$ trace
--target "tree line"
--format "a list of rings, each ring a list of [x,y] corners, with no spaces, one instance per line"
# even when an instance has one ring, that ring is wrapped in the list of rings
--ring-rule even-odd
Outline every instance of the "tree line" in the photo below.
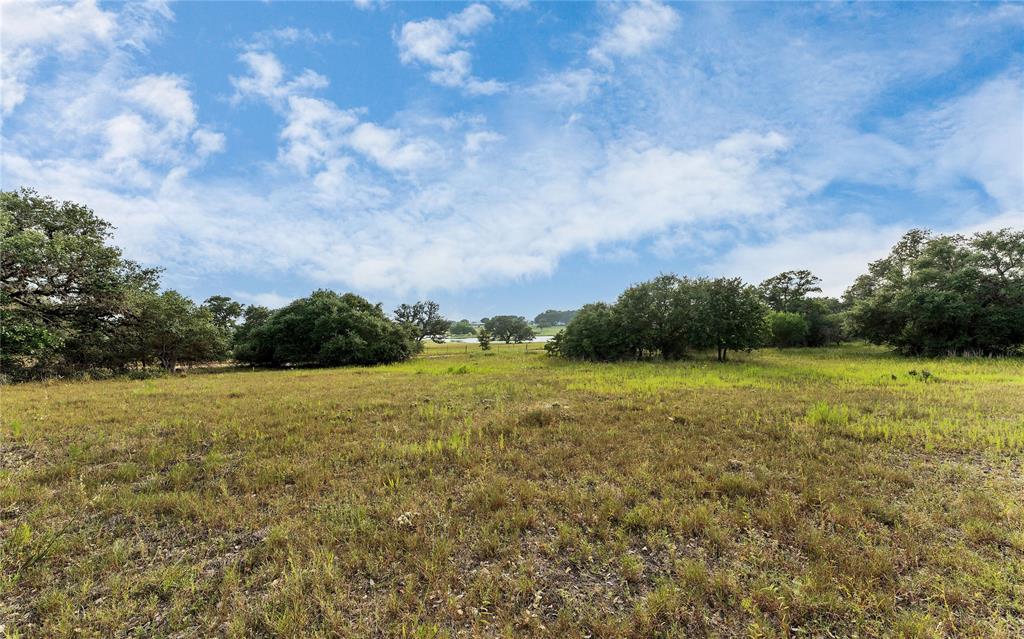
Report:
[[[109,244],[112,227],[82,204],[56,201],[28,189],[0,193],[0,374],[6,379],[75,375],[85,371],[112,374],[227,360],[262,366],[372,364],[399,361],[419,352],[425,340],[442,341],[449,334],[476,334],[483,349],[493,341],[517,343],[534,338],[534,329],[523,316],[503,315],[483,319],[478,330],[466,320],[454,323],[444,317],[435,301],[399,305],[392,315],[358,295],[319,290],[276,311],[215,295],[198,304],[174,290],[160,290],[159,269],[143,268]],[[979,354],[1006,355],[1018,353],[1024,343],[1024,231],[1005,229],[971,236],[935,235],[919,229],[908,232],[885,258],[873,262],[840,299],[820,296],[820,280],[807,270],[787,271],[753,286],[734,278],[688,278],[669,274],[629,287],[613,304],[595,303],[576,311],[548,310],[534,318],[536,326],[567,325],[546,347],[554,355],[599,360],[657,357],[674,360],[694,351],[711,349],[724,361],[730,352],[766,346],[819,346],[859,338],[913,355]]]
[[[160,269],[144,268],[123,256],[119,249],[109,244],[112,227],[83,204],[56,201],[29,189],[0,193],[0,377],[9,380],[89,374],[145,373],[151,366],[170,371],[182,365],[232,360],[240,363],[267,366],[369,364],[399,361],[418,351],[424,338],[439,339],[450,327],[432,301],[400,306],[392,319],[381,308],[359,296],[319,290],[276,311],[257,305],[246,306],[225,296],[212,296],[199,305],[175,290],[160,290]]]
[[[604,361],[653,357],[676,360],[691,351],[715,350],[720,361],[726,360],[729,352],[763,347],[823,346],[855,338],[891,347],[908,356],[976,355],[999,356],[1019,354],[1024,343],[1024,231],[1007,229],[971,235],[935,235],[926,230],[912,229],[894,246],[888,257],[872,262],[841,299],[811,295],[820,292],[820,279],[807,270],[786,271],[753,286],[734,278],[689,278],[666,274],[626,289],[613,304],[597,303],[584,306],[561,333],[545,346],[550,354],[573,358]]]

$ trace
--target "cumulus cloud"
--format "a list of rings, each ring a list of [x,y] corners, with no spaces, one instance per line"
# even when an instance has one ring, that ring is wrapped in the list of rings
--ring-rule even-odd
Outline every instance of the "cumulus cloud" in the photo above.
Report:
[[[423,64],[432,68],[429,77],[431,81],[442,86],[463,88],[469,94],[490,95],[504,91],[507,86],[495,80],[481,80],[471,75],[472,57],[468,49],[472,44],[467,38],[494,21],[494,15],[486,5],[476,3],[444,19],[428,19],[405,23],[397,37],[401,61],[405,64]]]
[[[680,22],[679,16],[670,6],[651,0],[637,3],[627,3],[615,8],[612,23],[604,29],[598,41],[589,51],[589,55],[596,60],[606,63],[617,57],[630,57],[638,55],[663,42],[675,31]]]
[[[424,167],[441,159],[441,149],[429,140],[422,138],[405,139],[399,130],[382,127],[368,122],[356,126],[349,139],[349,144],[356,150],[362,153],[384,168],[394,170],[408,170]]]
[[[329,101],[308,97],[290,96],[287,102],[288,106],[286,124],[280,135],[283,145],[279,152],[280,160],[306,174],[312,166],[324,164],[337,155],[344,142],[344,134],[358,122],[358,117],[351,111],[342,110]]]

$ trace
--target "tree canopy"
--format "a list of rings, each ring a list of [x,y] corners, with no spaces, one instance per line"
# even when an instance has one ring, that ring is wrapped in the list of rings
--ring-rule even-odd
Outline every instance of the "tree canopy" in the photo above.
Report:
[[[473,335],[477,334],[475,329],[468,319],[462,319],[452,324],[449,329],[450,334],[457,336]]]
[[[537,315],[534,319],[534,324],[541,328],[568,324],[579,310],[567,310],[563,311],[553,309],[549,309]]]
[[[653,357],[677,359],[694,349],[715,349],[719,360],[725,361],[730,350],[747,350],[761,345],[767,336],[766,317],[768,311],[757,289],[737,279],[690,279],[667,274],[633,286],[622,293],[614,305],[600,303],[587,305],[580,311],[547,350],[551,353],[576,358],[599,360]]]
[[[6,375],[61,374],[87,367],[107,365],[107,356],[120,324],[131,320],[131,304],[139,292],[154,292],[158,285],[157,269],[146,269],[123,257],[118,249],[107,244],[112,228],[87,207],[70,202],[58,202],[28,189],[0,193],[0,339],[3,343],[0,365]]]
[[[242,336],[236,343],[235,356],[240,362],[272,366],[295,365],[367,365],[393,362],[407,359],[415,350],[416,339],[410,328],[390,320],[380,307],[351,292],[341,295],[332,291],[319,290],[263,317],[257,312],[243,324],[240,332]]]
[[[1007,229],[978,233],[970,237],[958,235],[933,235],[927,231],[916,229],[907,233],[893,248],[889,256],[869,264],[868,272],[858,278],[845,295],[852,307],[850,318],[858,335],[878,344],[889,344],[905,354],[924,355],[962,354],[969,353],[1000,355],[1016,352],[1024,345],[1024,232]]]
[[[484,326],[494,339],[503,341],[507,344],[512,342],[519,343],[533,339],[535,333],[523,316],[501,315],[489,318],[484,321]]]
[[[439,305],[435,302],[430,300],[418,301],[411,305],[402,303],[394,312],[395,320],[409,328],[417,344],[421,343],[424,338],[428,338],[437,343],[442,342],[453,322],[444,318],[440,313]]]

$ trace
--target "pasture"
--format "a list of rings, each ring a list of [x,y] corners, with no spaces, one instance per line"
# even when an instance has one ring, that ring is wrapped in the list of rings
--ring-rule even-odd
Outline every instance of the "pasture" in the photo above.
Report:
[[[534,637],[783,637],[788,636],[1021,637],[1024,633],[1024,360],[912,360],[860,345],[824,349],[760,350],[721,365],[704,356],[676,363],[579,364],[547,358],[539,347],[495,345],[492,351],[443,344],[406,363],[370,368],[203,372],[152,379],[38,383],[3,387],[0,435],[0,622],[8,636],[31,637]]]

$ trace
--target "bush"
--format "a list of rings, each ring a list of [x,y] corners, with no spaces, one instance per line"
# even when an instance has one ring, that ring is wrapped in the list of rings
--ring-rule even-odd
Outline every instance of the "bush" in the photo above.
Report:
[[[306,298],[297,300],[285,307],[273,312],[259,325],[243,332],[243,337],[236,346],[235,359],[248,364],[277,366],[290,365],[319,365],[324,366],[381,364],[404,360],[415,352],[415,340],[408,330],[387,317],[379,305],[374,305],[358,295],[349,293],[342,295],[326,290],[318,290]]]
[[[769,323],[772,345],[781,348],[805,345],[809,330],[809,325],[806,319],[797,313],[781,312],[772,312],[769,317]]]

